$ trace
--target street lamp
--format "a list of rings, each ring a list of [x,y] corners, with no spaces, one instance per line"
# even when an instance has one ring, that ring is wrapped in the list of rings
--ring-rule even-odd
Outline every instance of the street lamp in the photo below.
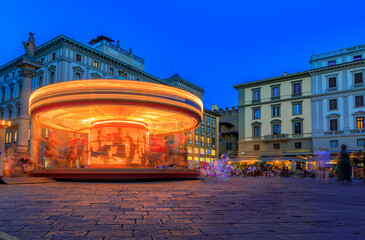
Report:
[[[0,178],[4,177],[3,176],[4,168],[4,164],[5,140],[5,136],[6,128],[12,125],[10,121],[6,121],[2,120],[1,122],[0,120],[0,139],[1,157],[0,162],[1,160],[0,168],[1,166],[0,173]]]

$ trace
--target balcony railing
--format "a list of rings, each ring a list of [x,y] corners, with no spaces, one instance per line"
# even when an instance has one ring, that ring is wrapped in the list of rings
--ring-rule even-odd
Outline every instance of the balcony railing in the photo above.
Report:
[[[288,138],[288,134],[275,134],[273,135],[266,135],[264,136],[264,140],[269,140],[282,139],[286,139]]]

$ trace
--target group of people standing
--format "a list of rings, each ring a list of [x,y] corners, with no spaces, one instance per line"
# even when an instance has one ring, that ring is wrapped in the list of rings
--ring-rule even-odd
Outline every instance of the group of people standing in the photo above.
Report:
[[[23,156],[19,158],[16,153],[17,151],[17,147],[15,143],[8,147],[7,149],[4,156],[3,155],[4,163],[4,176],[7,177],[17,176],[21,176],[27,173],[30,168],[32,168],[32,165],[29,159],[25,156]]]

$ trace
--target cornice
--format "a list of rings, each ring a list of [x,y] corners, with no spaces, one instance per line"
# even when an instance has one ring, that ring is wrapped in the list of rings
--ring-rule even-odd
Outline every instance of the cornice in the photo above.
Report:
[[[284,75],[276,77],[259,80],[233,85],[234,88],[238,90],[240,89],[244,89],[244,88],[256,86],[265,85],[270,83],[270,84],[278,82],[287,81],[297,79],[299,78],[310,77],[309,73],[307,71],[303,71],[301,72],[294,73],[292,74]]]
[[[309,70],[307,70],[308,73],[312,75],[318,73],[332,71],[341,69],[351,67],[358,65],[365,65],[365,58],[364,60],[358,61],[349,62],[336,65],[323,67],[322,68],[318,68]]]
[[[311,96],[312,100],[312,101],[321,100],[321,97],[323,97],[325,98],[330,95],[337,95],[344,94],[352,92],[356,92],[365,90],[365,87],[360,87],[362,88],[353,88],[339,91],[327,92],[318,94],[314,94]]]

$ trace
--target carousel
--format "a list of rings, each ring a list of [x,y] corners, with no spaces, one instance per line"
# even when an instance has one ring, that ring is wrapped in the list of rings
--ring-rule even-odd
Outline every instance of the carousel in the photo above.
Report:
[[[203,105],[201,99],[187,91],[164,85],[145,82],[108,79],[71,81],[48,85],[37,90],[32,93],[29,100],[29,112],[32,120],[31,139],[31,160],[35,165],[34,171],[30,172],[28,176],[47,177],[58,179],[88,180],[99,179],[117,179],[186,178],[199,178],[199,173],[191,167],[192,163],[187,160],[187,153],[185,143],[187,139],[187,133],[199,126],[203,113]]]

